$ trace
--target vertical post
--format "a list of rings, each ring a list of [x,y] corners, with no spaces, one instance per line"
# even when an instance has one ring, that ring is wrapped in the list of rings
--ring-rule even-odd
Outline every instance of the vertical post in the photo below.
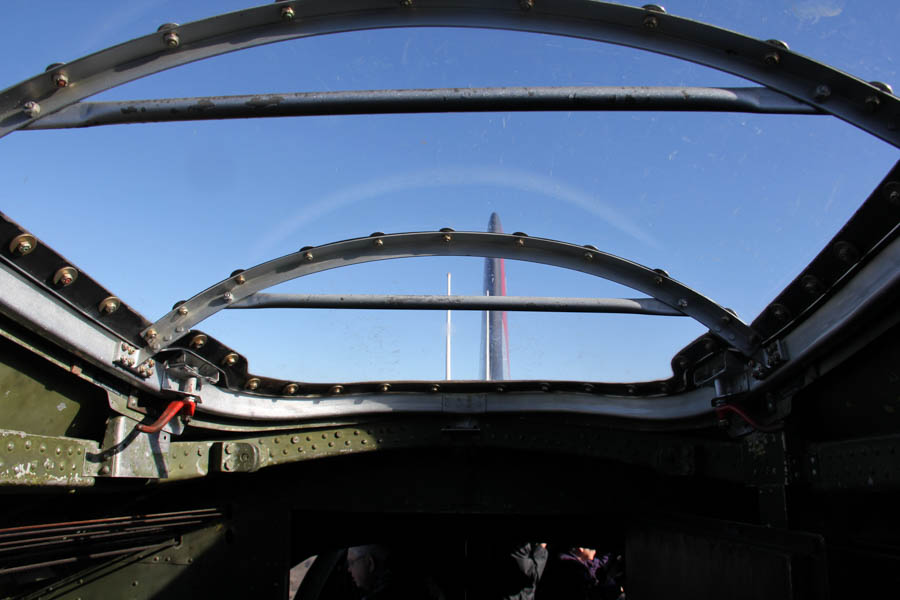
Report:
[[[485,381],[491,381],[491,365],[490,356],[491,356],[490,347],[491,334],[490,327],[490,311],[484,311],[485,319],[485,354],[484,358],[485,362]],[[485,290],[485,296],[490,296],[490,290]]]
[[[448,308],[446,316],[446,355],[445,376],[446,380],[451,380],[451,310]],[[447,272],[447,292],[448,298],[451,294],[451,273]]]

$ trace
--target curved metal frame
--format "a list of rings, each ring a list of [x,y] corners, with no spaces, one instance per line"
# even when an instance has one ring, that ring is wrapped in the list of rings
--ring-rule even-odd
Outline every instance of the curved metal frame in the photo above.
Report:
[[[313,273],[356,264],[389,259],[429,256],[468,256],[515,259],[565,268],[604,278],[642,292],[695,319],[745,355],[750,356],[757,350],[758,339],[748,325],[711,300],[660,272],[593,248],[546,239],[510,234],[475,232],[421,232],[417,233],[384,234],[352,239],[298,251],[254,267],[221,281],[178,306],[141,332],[148,345],[139,351],[138,364],[166,348],[185,335],[197,324],[221,310],[269,287]]]
[[[472,27],[504,29],[576,37],[638,48],[687,60],[755,81],[839,118],[900,148],[900,100],[882,89],[793,52],[781,43],[761,41],[716,27],[651,10],[585,0],[560,0],[546,5],[508,0],[417,0],[408,3],[395,0],[320,0],[305,2],[280,2],[214,17],[154,33],[77,60],[0,92],[0,137],[92,95],[146,75],[227,52],[312,35],[391,27]]]

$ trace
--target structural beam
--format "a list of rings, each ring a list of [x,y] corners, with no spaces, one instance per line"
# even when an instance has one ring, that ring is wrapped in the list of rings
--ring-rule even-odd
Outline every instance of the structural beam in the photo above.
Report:
[[[459,88],[320,92],[180,98],[103,102],[80,102],[28,125],[25,129],[56,129],[118,124],[271,117],[452,112],[567,111],[687,111],[764,113],[769,114],[825,114],[815,108],[767,88],[639,87],[562,86],[546,87]]]

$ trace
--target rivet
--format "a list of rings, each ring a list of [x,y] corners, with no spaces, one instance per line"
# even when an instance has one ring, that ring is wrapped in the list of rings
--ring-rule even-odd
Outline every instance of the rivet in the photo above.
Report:
[[[541,383],[539,387],[542,392],[549,392],[551,388],[550,387],[549,383]]]
[[[446,233],[442,235],[442,238],[443,242],[448,243],[452,241],[452,236],[448,233]]]
[[[317,446],[316,444],[312,444],[311,447],[312,450],[317,450]]]
[[[73,453],[73,448],[71,447],[67,447],[67,454],[71,456]]]
[[[589,393],[593,392],[594,388],[595,387],[591,384],[584,384],[583,387],[583,391],[587,393]]]
[[[882,189],[883,196],[891,203],[895,205],[900,205],[900,182],[892,181],[885,184]]]
[[[333,441],[329,441],[328,444],[329,447],[334,447],[334,445],[335,445]]]
[[[226,444],[224,449],[226,454],[232,454],[234,450],[234,445],[230,443]]]
[[[296,394],[299,389],[298,385],[294,383],[291,383],[284,386],[282,390],[282,395],[292,395]]]
[[[808,293],[812,295],[817,295],[821,293],[824,287],[817,277],[808,274],[801,277],[801,287]]]
[[[367,445],[368,441],[366,439],[362,439],[360,444]]]
[[[62,88],[67,87],[69,83],[69,79],[67,75],[63,73],[57,73],[53,75],[52,80],[56,88]]]
[[[435,393],[440,391],[440,386],[437,384],[432,384],[429,389],[431,392]]]
[[[288,455],[289,451],[286,447],[282,452],[284,456],[285,455]]]
[[[337,431],[334,433],[334,437],[336,438],[340,438],[342,437],[342,433],[341,431]]]
[[[345,446],[349,446],[351,445],[351,441],[350,440],[346,440],[345,442]]]
[[[523,10],[530,10],[534,5],[534,0],[519,0],[520,8]]]
[[[384,245],[384,241],[381,239],[377,239],[374,241],[374,245],[377,247],[383,247]]]
[[[260,383],[260,378],[249,378],[245,384],[245,388],[249,390],[255,390],[259,387]]]
[[[780,62],[781,58],[779,53],[776,51],[770,51],[765,54],[763,58],[766,65],[773,66],[777,66]]]
[[[379,385],[379,391],[385,393],[385,392],[389,392],[391,388],[391,384],[386,383]]]
[[[17,236],[12,240],[9,246],[9,250],[11,254],[22,256],[29,254],[37,247],[37,242],[35,236],[25,233]]]
[[[860,254],[857,248],[851,243],[844,241],[837,241],[834,246],[834,251],[839,260],[848,264],[854,264],[859,258]]]
[[[688,307],[688,302],[687,300],[682,298],[677,301],[677,305],[680,309],[684,309]]]
[[[584,259],[588,261],[592,261],[594,257],[593,253],[587,252],[583,254],[584,258]]]
[[[13,443],[8,443],[7,446],[7,450],[11,452],[12,451],[13,451],[15,447]]]
[[[28,441],[26,441],[24,445],[26,450],[30,449],[32,447],[32,443],[29,439]]]
[[[312,261],[314,258],[313,254],[309,252],[305,252],[304,255],[304,259],[307,261]]]
[[[116,311],[120,307],[121,303],[120,299],[114,296],[110,296],[105,299],[100,303],[99,308],[99,312],[106,314],[110,314]]]
[[[58,446],[55,448],[55,452],[58,456],[59,455],[62,453],[62,448]]]
[[[39,103],[32,101],[28,101],[23,104],[23,110],[26,115],[30,118],[35,118],[40,115],[41,107]]]
[[[642,6],[642,9],[652,12],[656,12],[664,14],[666,13],[666,9],[663,6],[655,4],[647,4]]]
[[[178,307],[177,312],[180,316],[186,316],[189,312],[186,306],[182,306]]]
[[[687,368],[688,360],[686,357],[682,355],[675,356],[674,363],[681,369]]]
[[[286,6],[281,9],[281,19],[284,21],[289,22],[293,20],[295,16],[295,12],[292,6]]]
[[[329,389],[329,393],[333,395],[337,395],[343,393],[344,389],[344,387],[340,385],[334,385]]]
[[[295,444],[299,443],[300,439],[299,436],[293,436],[291,439],[291,443],[294,444]]]
[[[66,64],[61,62],[57,62],[49,65],[45,68],[45,72],[48,72],[63,66]]]
[[[176,32],[170,31],[163,36],[163,39],[167,47],[171,49],[177,48],[180,44],[180,37]]]
[[[632,395],[636,394],[636,387],[633,385],[628,385],[626,388],[626,392],[630,395]]]
[[[886,83],[878,81],[870,81],[869,84],[883,92],[889,94],[893,94],[892,86]]]
[[[223,299],[226,303],[230,303],[234,301],[234,296],[232,292],[228,291],[223,294]]]
[[[525,240],[522,238],[517,238],[515,241],[515,245],[519,247],[524,247],[525,245]]]
[[[109,475],[111,471],[110,467],[108,465],[104,465],[100,470],[100,474],[105,475]]]
[[[412,6],[413,2],[413,0],[399,0],[400,5],[407,7],[408,7]]]
[[[184,333],[185,329],[183,326],[177,326],[175,329],[176,333]]]
[[[204,334],[197,334],[192,338],[190,342],[190,346],[195,349],[200,349],[204,347],[208,341],[208,337]]]
[[[278,437],[274,438],[274,442],[275,444],[279,444],[280,442],[280,438],[276,438]]]
[[[814,92],[814,96],[815,100],[822,102],[831,96],[831,90],[829,86],[824,84],[820,84],[815,88]]]
[[[158,334],[156,330],[151,328],[147,330],[144,334],[144,338],[148,340],[152,340],[156,338]]]
[[[78,276],[78,272],[75,268],[68,266],[58,269],[53,278],[53,284],[63,287],[68,286],[76,280]]]
[[[239,358],[238,354],[234,353],[228,353],[222,360],[222,365],[227,366],[232,366],[237,363]]]
[[[196,452],[198,456],[202,456],[203,454],[203,450],[202,448],[198,448]]]
[[[648,29],[654,29],[658,28],[659,22],[656,16],[650,15],[646,15],[642,22],[643,26]]]

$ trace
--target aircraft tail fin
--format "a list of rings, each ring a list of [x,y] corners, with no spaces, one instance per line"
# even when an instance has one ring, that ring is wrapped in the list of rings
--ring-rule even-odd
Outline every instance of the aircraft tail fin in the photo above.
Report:
[[[482,355],[481,377],[486,380],[504,380],[510,377],[508,324],[506,311],[485,311],[482,320]],[[493,296],[506,295],[506,279],[504,258],[485,258],[483,290],[484,294]],[[499,217],[496,213],[492,213],[488,225],[488,232],[503,233]]]

